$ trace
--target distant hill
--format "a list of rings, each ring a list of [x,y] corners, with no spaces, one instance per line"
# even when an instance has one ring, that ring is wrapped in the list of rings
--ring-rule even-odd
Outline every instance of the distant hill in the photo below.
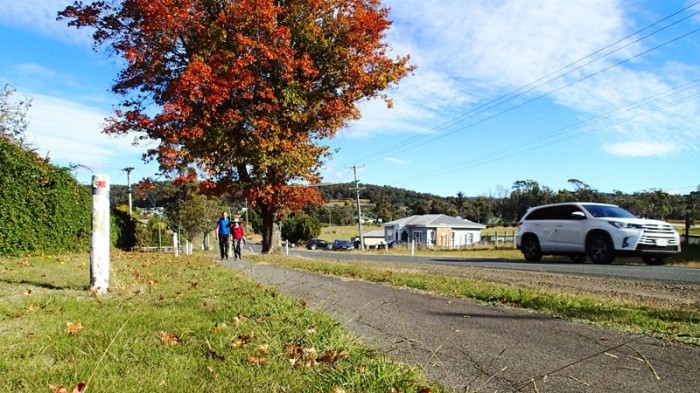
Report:
[[[410,206],[418,200],[439,200],[448,202],[450,198],[388,186],[381,186],[365,184],[361,184],[360,199],[373,203],[380,195],[388,199],[391,204],[396,205]],[[147,197],[137,197],[135,186],[131,185],[134,195],[132,203],[134,207],[148,208],[165,205],[169,198],[174,187],[170,182],[155,182],[156,189],[149,192]],[[353,182],[319,186],[318,189],[326,202],[334,200],[356,200],[356,195]],[[128,204],[128,185],[110,185],[110,198],[112,206],[117,206],[123,204]]]
[[[427,193],[422,193],[390,186],[381,186],[365,184],[361,184],[360,198],[373,202],[381,195],[389,200],[391,204],[408,206],[414,203],[418,200],[439,200],[447,202],[451,199]],[[353,183],[340,183],[342,184],[325,185],[317,187],[321,194],[326,201],[334,200],[349,199],[355,200],[356,196],[355,187]]]

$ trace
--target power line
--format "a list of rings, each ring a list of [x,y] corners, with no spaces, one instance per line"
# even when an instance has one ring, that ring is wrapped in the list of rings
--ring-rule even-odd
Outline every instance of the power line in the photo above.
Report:
[[[460,122],[464,119],[469,119],[517,98],[535,89],[572,73],[580,69],[667,29],[700,13],[697,11],[620,47],[604,54],[559,75],[559,73],[620,43],[684,12],[700,3],[698,1],[635,32],[585,56],[538,79],[512,91],[451,120],[429,129],[425,132],[408,138],[402,141],[362,157],[358,161],[369,163],[378,161],[384,158],[383,154],[391,152],[401,153],[433,142],[516,109],[597,75],[610,69],[630,61],[694,33],[700,29],[692,31],[624,60],[542,95],[536,97],[509,109],[499,112],[484,119],[467,125],[449,133],[437,136],[423,143],[410,146],[413,143],[432,136],[433,132],[448,128]],[[395,150],[408,145],[408,147],[399,151]],[[371,160],[374,156],[379,158]]]
[[[700,80],[696,80],[673,89],[667,90],[654,96],[646,98],[628,106],[614,110],[602,115],[568,126],[559,129],[512,145],[471,158],[468,164],[457,167],[452,167],[443,171],[435,171],[397,180],[397,182],[406,183],[442,176],[483,165],[511,157],[517,154],[572,139],[581,135],[561,135],[565,133],[582,129],[602,119],[610,118],[617,114],[641,107],[645,104],[685,92],[697,86]],[[646,115],[650,115],[663,109],[676,106],[699,97],[700,93],[696,94],[678,99],[678,100],[662,104],[616,120],[604,125],[607,126],[616,125]],[[559,137],[558,139],[546,141],[550,138]]]

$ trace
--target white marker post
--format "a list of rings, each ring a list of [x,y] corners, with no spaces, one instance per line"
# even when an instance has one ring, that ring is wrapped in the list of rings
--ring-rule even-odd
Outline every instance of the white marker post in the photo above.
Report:
[[[92,180],[92,231],[90,261],[90,284],[91,290],[101,294],[106,292],[109,288],[110,254],[110,223],[109,200],[109,189],[110,191],[109,178],[107,175],[93,175]]]

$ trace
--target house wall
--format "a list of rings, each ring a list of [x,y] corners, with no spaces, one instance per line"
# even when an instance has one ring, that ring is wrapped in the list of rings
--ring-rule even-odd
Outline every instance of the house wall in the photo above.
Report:
[[[419,227],[411,227],[391,225],[384,227],[385,234],[384,241],[388,242],[392,240],[400,240],[409,242],[414,241],[432,248],[457,248],[466,246],[481,241],[481,229],[458,229],[447,227],[435,227],[431,228]],[[405,233],[407,235],[405,239],[401,236]]]
[[[364,237],[363,239],[366,247],[375,247],[379,245],[387,243],[383,237]],[[358,239],[359,241],[359,236]]]

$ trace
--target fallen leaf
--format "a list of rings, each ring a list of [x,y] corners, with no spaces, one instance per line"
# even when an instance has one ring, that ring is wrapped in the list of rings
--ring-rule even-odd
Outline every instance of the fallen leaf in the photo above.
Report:
[[[232,319],[232,323],[237,326],[238,325],[248,319],[239,313]]]
[[[264,365],[268,360],[269,359],[262,357],[251,356],[253,355],[247,357],[248,362],[254,365],[259,366]]]
[[[165,345],[173,345],[178,344],[179,340],[177,336],[173,333],[169,333],[165,331],[161,331],[160,334],[162,343]]]
[[[264,344],[257,346],[255,350],[260,353],[266,353],[269,349],[270,345],[266,343],[267,344]]]
[[[235,348],[241,348],[249,343],[254,336],[254,332],[251,332],[246,335],[239,335],[236,340],[232,341],[232,346]]]
[[[80,393],[84,391],[87,387],[87,383],[81,382],[79,384],[75,386],[73,390],[70,392],[63,387],[65,386],[59,386],[49,385],[49,390],[54,393]]]
[[[73,322],[67,322],[67,327],[64,331],[64,333],[66,333],[70,335],[76,335],[80,333],[82,331],[83,327],[80,322],[75,323]]]

